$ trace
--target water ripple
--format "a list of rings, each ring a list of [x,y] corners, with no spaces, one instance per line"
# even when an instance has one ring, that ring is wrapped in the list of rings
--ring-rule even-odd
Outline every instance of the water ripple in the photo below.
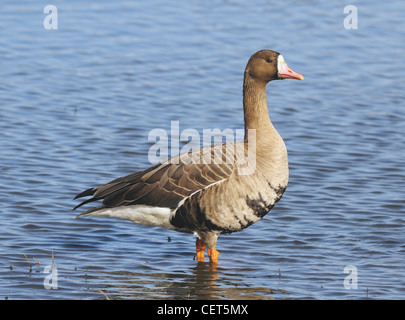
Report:
[[[1,37],[0,86],[0,193],[2,197],[0,237],[0,297],[10,299],[132,299],[399,299],[404,298],[405,206],[403,195],[405,177],[403,148],[404,144],[404,41],[403,3],[397,0],[386,3],[358,4],[361,18],[359,30],[344,30],[342,4],[314,1],[285,1],[270,5],[266,2],[216,1],[193,3],[183,1],[174,7],[160,0],[146,3],[97,1],[84,11],[77,10],[79,2],[60,3],[57,8],[63,13],[57,32],[43,30],[39,14],[44,9],[34,4],[4,1],[0,22]],[[72,197],[83,189],[148,166],[148,133],[155,128],[170,129],[170,121],[179,120],[181,129],[242,128],[242,71],[252,51],[270,47],[282,52],[291,67],[305,75],[305,82],[287,81],[272,83],[268,89],[271,118],[286,142],[290,161],[290,184],[284,197],[273,211],[254,226],[239,233],[219,237],[220,261],[217,267],[194,261],[193,236],[114,220],[92,219],[74,220]],[[59,273],[58,290],[44,290],[44,268],[52,263],[52,254]],[[343,285],[346,265],[356,265],[359,276],[358,289],[346,290]]]

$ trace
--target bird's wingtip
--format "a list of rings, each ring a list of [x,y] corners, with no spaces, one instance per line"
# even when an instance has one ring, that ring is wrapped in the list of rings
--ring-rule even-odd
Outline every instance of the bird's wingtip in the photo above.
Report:
[[[74,200],[82,197],[88,196],[92,196],[94,194],[95,188],[90,188],[78,194],[73,198]]]

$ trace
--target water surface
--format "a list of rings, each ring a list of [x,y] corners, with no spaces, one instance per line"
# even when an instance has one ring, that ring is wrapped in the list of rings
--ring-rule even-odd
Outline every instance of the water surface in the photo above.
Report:
[[[181,1],[174,6],[164,1],[137,3],[130,1],[54,1],[59,13],[58,30],[45,30],[42,23],[45,16],[42,5],[29,2],[17,3],[2,0],[0,15],[0,215],[0,299],[105,299],[105,295],[113,299],[403,299],[405,295],[405,171],[404,167],[405,127],[405,46],[404,3],[398,0],[382,3],[352,2],[359,9],[358,30],[345,30],[343,4],[338,1],[207,1],[196,3]],[[148,166],[149,132],[156,128],[170,129],[171,121],[179,121],[180,129],[243,129],[242,92],[243,69],[250,55],[263,47],[279,51],[293,69],[305,76],[305,81],[280,81],[271,83],[268,88],[270,117],[287,144],[290,164],[290,182],[285,196],[264,219],[242,232],[221,236],[217,246],[221,256],[217,266],[194,261],[194,236],[161,229],[145,227],[124,221],[95,218],[74,220],[73,198],[78,192]],[[58,290],[44,289],[45,267],[52,264],[52,253],[58,272]],[[357,268],[357,288],[346,289],[344,284],[348,264]]]

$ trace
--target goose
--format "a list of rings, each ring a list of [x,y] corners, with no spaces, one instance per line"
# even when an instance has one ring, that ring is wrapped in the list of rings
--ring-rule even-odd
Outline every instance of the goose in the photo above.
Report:
[[[135,172],[116,179],[106,184],[88,189],[78,194],[74,199],[89,197],[76,206],[73,210],[92,202],[101,200],[101,205],[79,214],[76,218],[88,216],[119,218],[146,225],[161,227],[181,232],[196,234],[196,261],[203,262],[206,248],[210,263],[217,263],[219,254],[215,247],[219,235],[240,231],[263,218],[283,196],[287,186],[289,175],[287,150],[283,140],[270,121],[266,95],[266,86],[271,80],[291,79],[304,80],[303,76],[290,69],[281,54],[271,50],[260,50],[251,56],[244,71],[243,92],[243,103],[245,134],[244,141],[221,143],[194,149],[146,169]]]

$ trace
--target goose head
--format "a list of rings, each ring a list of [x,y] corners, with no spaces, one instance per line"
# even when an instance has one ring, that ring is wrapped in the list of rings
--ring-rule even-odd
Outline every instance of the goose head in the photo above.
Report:
[[[288,66],[284,60],[283,56],[279,53],[275,51],[271,50],[260,50],[251,56],[246,67],[245,72],[245,76],[248,76],[252,79],[261,82],[267,83],[272,80],[293,79],[302,80],[304,79],[303,75],[299,74],[294,71]]]

